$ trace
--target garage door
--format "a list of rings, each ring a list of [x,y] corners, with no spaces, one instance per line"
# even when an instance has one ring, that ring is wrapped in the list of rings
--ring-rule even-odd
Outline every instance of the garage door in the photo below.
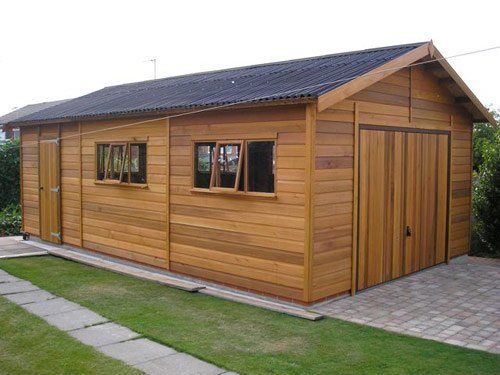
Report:
[[[398,129],[390,130],[373,127],[360,127],[359,150],[358,256],[357,289],[359,290],[444,262],[446,258],[446,236],[447,230],[449,133],[428,133]]]

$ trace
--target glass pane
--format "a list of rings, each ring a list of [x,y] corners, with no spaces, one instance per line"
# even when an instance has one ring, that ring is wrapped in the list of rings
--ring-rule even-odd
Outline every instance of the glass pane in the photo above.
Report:
[[[140,144],[130,144],[130,168],[131,172],[130,181],[132,183],[147,183],[147,148],[145,142]]]
[[[109,144],[98,144],[97,147],[97,164],[96,179],[99,180],[103,180],[106,167],[106,163],[109,152]]]
[[[113,180],[118,180],[120,177],[121,170],[125,155],[125,145],[111,145],[110,148],[111,156],[111,160],[109,164],[109,168],[107,178]]]
[[[212,169],[213,157],[214,155],[215,143],[195,143],[194,178],[194,187],[201,188],[209,188]]]
[[[275,164],[275,141],[249,141],[247,151],[248,149],[248,191],[253,192],[266,192],[273,193],[275,190],[274,184]]]
[[[130,167],[131,173],[135,173],[139,172],[139,146],[134,144],[130,145],[130,151],[131,163]]]
[[[218,162],[218,174],[216,184],[217,187],[234,188],[235,184],[238,167],[239,159],[241,148],[241,144],[222,144],[219,149]]]

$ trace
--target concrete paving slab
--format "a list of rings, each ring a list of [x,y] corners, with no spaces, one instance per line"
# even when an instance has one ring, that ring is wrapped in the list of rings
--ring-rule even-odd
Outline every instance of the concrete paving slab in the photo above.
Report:
[[[109,320],[94,312],[85,308],[80,309],[47,316],[43,317],[49,324],[53,325],[61,330],[66,331],[70,331],[83,328],[94,325],[108,322]]]
[[[39,290],[39,288],[27,281],[20,281],[18,282],[0,283],[0,295],[4,295],[18,293],[31,291],[35,290]]]
[[[103,346],[98,349],[98,350],[109,356],[122,361],[130,365],[134,365],[150,361],[159,358],[178,353],[175,350],[152,341],[148,339],[143,338],[141,339],[134,340]]]
[[[39,316],[44,317],[50,315],[57,314],[74,310],[81,309],[82,307],[75,303],[66,300],[62,298],[56,298],[44,301],[27,304],[22,306],[27,310],[32,313]]]
[[[0,260],[3,259],[21,258],[26,257],[31,257],[48,255],[49,254],[45,251],[34,251],[36,252],[28,251],[30,252],[24,251],[20,251],[22,252],[9,252],[11,253],[4,252],[0,252],[0,254],[4,254],[5,255],[0,255]]]
[[[3,250],[8,250],[6,251],[15,250],[28,250],[32,251],[34,248],[28,245],[23,244],[19,243],[13,243],[15,244],[1,245],[0,248]]]
[[[4,276],[11,275],[6,272],[2,270],[0,270],[0,276]]]
[[[184,353],[178,353],[140,364],[134,366],[149,375],[181,374],[184,375],[220,375],[226,372],[226,370],[217,367],[211,364],[202,361]]]
[[[20,279],[11,275],[7,275],[9,274],[5,275],[0,275],[0,283],[8,283],[13,282],[24,281]]]
[[[35,302],[39,302],[51,299],[56,298],[56,296],[50,293],[43,290],[37,290],[33,291],[7,295],[4,297],[17,304],[22,305]]]
[[[104,324],[98,325],[76,330],[68,332],[70,335],[85,344],[95,347],[99,347],[129,340],[136,338],[140,336],[138,333],[134,332],[127,328],[114,323],[106,323]]]

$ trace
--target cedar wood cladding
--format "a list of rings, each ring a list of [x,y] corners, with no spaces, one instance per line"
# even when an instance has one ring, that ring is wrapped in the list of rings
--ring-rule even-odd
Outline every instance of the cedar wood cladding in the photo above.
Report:
[[[451,178],[450,225],[448,243],[451,258],[466,253],[469,247],[470,226],[472,118],[430,72],[420,67],[401,70],[318,113],[314,104],[283,105],[209,112],[166,120],[160,120],[121,129],[92,134],[84,134],[103,128],[129,123],[133,120],[84,121],[65,124],[60,127],[62,138],[73,136],[61,141],[61,188],[62,243],[234,286],[298,301],[309,302],[347,292],[351,289],[353,273],[354,148],[356,124],[390,126],[451,131]],[[192,140],[216,135],[229,139],[277,138],[277,177],[276,198],[243,197],[192,192]],[[135,140],[133,139],[148,142],[148,189],[95,185],[95,142]],[[22,177],[23,231],[39,236],[38,154],[36,140],[56,131],[56,125],[22,127]]]

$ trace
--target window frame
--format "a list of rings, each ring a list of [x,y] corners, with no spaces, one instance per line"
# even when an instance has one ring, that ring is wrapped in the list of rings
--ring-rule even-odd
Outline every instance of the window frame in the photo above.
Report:
[[[192,139],[191,178],[192,182],[191,193],[224,194],[250,196],[261,198],[277,198],[277,137],[261,137],[238,139],[232,139],[221,136],[219,137],[209,137]],[[274,192],[260,192],[248,191],[248,142],[273,142],[274,146],[273,156],[274,188]],[[218,155],[220,151],[220,145],[239,144],[241,148],[238,163],[237,177],[235,180],[235,186],[231,188],[215,186],[216,163],[218,163]],[[211,175],[209,188],[195,187],[195,157],[197,144],[203,143],[215,143],[214,155],[211,167]],[[239,180],[244,176],[243,191],[238,190],[239,186]]]
[[[215,191],[234,191],[234,192],[238,191],[239,186],[241,177],[242,167],[244,160],[245,141],[240,140],[236,141],[232,140],[222,141],[217,141],[215,147],[214,156],[212,164],[212,168],[209,189]],[[239,145],[238,163],[236,172],[235,181],[233,188],[216,186],[216,183],[220,184],[220,168],[215,168],[218,164],[219,159],[219,155],[221,147],[227,145]]]
[[[148,147],[147,140],[134,140],[136,139],[128,141],[119,141],[95,142],[95,166],[94,183],[102,185],[111,185],[129,187],[148,188],[148,165],[147,161]],[[131,182],[131,145],[144,145],[146,149],[146,159],[145,170],[146,182],[144,183]],[[121,163],[120,174],[118,179],[112,179],[108,177],[108,173],[110,170],[112,159],[112,148],[118,146],[126,147],[125,148],[123,159]],[[104,145],[109,147],[109,150],[107,158],[104,162],[104,169],[103,178],[99,179],[100,170],[99,169],[100,164],[99,161],[99,147]],[[122,181],[125,173],[127,176],[126,181]],[[125,172],[125,166],[128,162],[128,170]]]

